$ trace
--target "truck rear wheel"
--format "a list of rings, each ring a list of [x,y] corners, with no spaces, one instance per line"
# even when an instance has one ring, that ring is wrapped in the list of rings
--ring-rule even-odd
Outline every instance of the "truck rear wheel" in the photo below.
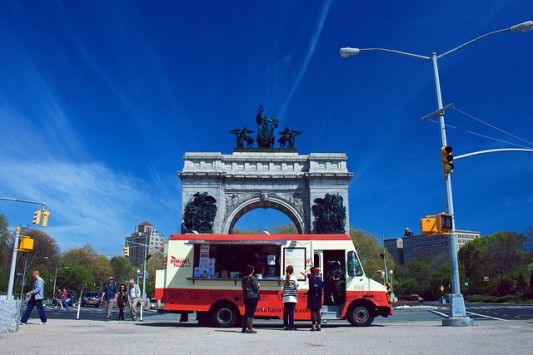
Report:
[[[364,305],[356,305],[350,308],[347,315],[347,318],[351,325],[360,327],[367,326],[371,325],[374,319],[374,317],[372,313],[368,307]]]
[[[222,303],[214,306],[211,311],[212,321],[215,326],[220,327],[226,328],[228,327],[232,327],[236,324],[238,319],[238,315],[235,307],[230,304],[226,303]]]

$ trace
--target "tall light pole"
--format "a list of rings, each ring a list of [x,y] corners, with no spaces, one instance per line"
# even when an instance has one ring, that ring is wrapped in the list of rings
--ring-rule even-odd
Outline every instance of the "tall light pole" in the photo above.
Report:
[[[533,21],[526,21],[510,27],[490,32],[477,37],[458,46],[442,54],[438,55],[434,52],[429,56],[410,53],[402,51],[383,48],[360,48],[344,47],[339,50],[339,54],[343,57],[354,56],[366,51],[375,51],[391,53],[423,60],[431,62],[433,70],[437,108],[435,112],[439,117],[441,147],[447,146],[446,128],[444,118],[444,114],[445,110],[443,106],[438,67],[438,60],[466,46],[486,37],[499,33],[506,32],[526,32],[533,29]],[[464,326],[473,325],[473,320],[467,316],[463,297],[460,290],[459,275],[457,256],[457,237],[455,231],[454,209],[451,179],[450,174],[444,174],[447,213],[452,216],[452,227],[450,239],[450,254],[451,272],[452,294],[450,298],[451,302],[449,317],[442,320],[442,325],[459,326]]]
[[[53,296],[56,291],[56,283],[58,271],[62,269],[69,269],[69,266],[64,266],[66,267],[62,267],[56,268],[55,273],[53,287],[52,294]]]

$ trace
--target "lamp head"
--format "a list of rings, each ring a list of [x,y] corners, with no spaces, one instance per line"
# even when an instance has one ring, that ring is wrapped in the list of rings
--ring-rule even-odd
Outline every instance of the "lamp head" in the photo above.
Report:
[[[513,32],[527,32],[532,30],[533,28],[533,21],[526,21],[510,27],[510,31]]]
[[[360,49],[358,48],[344,47],[339,50],[339,55],[344,58],[351,56],[357,55],[360,53]]]

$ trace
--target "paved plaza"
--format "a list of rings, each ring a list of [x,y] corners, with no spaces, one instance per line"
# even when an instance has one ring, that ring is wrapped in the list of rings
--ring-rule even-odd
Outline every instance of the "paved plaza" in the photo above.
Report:
[[[438,321],[428,321],[385,323],[376,322],[374,326],[363,328],[356,328],[346,325],[325,325],[322,332],[309,332],[306,327],[296,331],[283,331],[276,325],[259,322],[257,334],[241,334],[238,328],[225,329],[202,327],[192,324],[182,325],[172,322],[147,321],[143,323],[128,322],[52,319],[45,325],[40,326],[35,318],[32,323],[22,326],[18,333],[0,335],[1,354],[39,354],[62,353],[93,354],[144,354],[209,353],[242,354],[249,353],[288,354],[330,353],[433,354],[506,354],[530,354],[533,347],[533,321],[517,321],[505,322],[489,320],[478,323],[475,327],[460,328],[442,327]]]

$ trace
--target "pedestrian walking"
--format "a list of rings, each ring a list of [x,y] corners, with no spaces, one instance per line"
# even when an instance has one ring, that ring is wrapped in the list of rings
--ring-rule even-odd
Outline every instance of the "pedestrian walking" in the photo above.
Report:
[[[119,309],[119,313],[117,321],[118,320],[124,320],[124,309],[125,307],[128,303],[128,295],[126,290],[126,286],[123,284],[121,284],[117,293],[116,299],[117,301],[117,305]]]
[[[307,299],[307,307],[311,313],[312,328],[309,330],[314,331],[321,331],[321,317],[320,312],[322,305],[322,297],[323,293],[324,285],[322,278],[320,274],[320,268],[316,267],[312,267],[311,269],[305,272],[302,272],[303,275],[308,277],[309,283],[309,287]]]
[[[282,299],[284,307],[284,311],[283,320],[285,330],[296,330],[294,323],[294,317],[295,307],[297,303],[297,296],[298,284],[293,275],[294,270],[292,265],[288,265],[286,268],[286,273],[282,293]]]
[[[260,298],[259,291],[260,286],[257,279],[254,275],[254,266],[250,264],[247,265],[241,282],[242,284],[243,295],[245,307],[245,317],[243,318],[242,333],[257,333],[253,328],[253,324],[254,316],[257,305]]]
[[[129,303],[131,320],[135,322],[137,318],[136,313],[136,308],[138,300],[141,295],[140,287],[136,284],[134,279],[130,279],[129,281],[128,292],[128,301]]]
[[[26,309],[20,321],[23,324],[27,324],[28,319],[32,312],[34,307],[37,307],[42,325],[46,324],[47,320],[45,312],[43,305],[44,293],[44,280],[41,278],[38,270],[34,270],[31,275],[34,279],[32,290],[26,294],[28,301]]]
[[[101,298],[101,302],[103,302],[105,306],[105,320],[108,321],[111,319],[111,314],[113,305],[116,299],[117,290],[114,281],[114,277],[109,277],[108,281],[104,284],[102,293]]]

